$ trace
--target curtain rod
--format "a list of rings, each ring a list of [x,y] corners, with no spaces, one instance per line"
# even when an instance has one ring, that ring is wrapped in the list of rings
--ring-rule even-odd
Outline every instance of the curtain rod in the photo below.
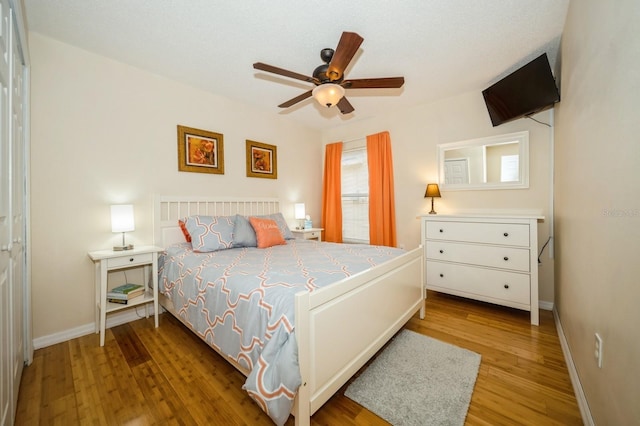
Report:
[[[349,143],[357,141],[364,139],[365,139],[366,142],[366,136],[362,136],[364,137],[355,138],[350,140],[343,141],[343,143]]]

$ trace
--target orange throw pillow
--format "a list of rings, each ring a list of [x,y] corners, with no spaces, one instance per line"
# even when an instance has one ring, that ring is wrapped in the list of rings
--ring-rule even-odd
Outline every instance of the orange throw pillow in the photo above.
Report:
[[[266,248],[277,245],[282,245],[286,244],[282,234],[275,220],[267,219],[262,219],[254,217],[249,217],[249,220],[256,234],[257,244],[257,248]]]
[[[182,232],[185,238],[186,242],[191,242],[191,237],[187,229],[184,221],[183,220],[179,220],[178,222]]]

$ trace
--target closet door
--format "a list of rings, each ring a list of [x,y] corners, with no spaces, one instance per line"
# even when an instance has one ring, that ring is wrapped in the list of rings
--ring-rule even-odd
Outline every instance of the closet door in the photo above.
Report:
[[[13,423],[13,396],[12,341],[11,337],[12,331],[11,274],[11,261],[10,252],[12,247],[11,243],[10,178],[10,143],[9,120],[11,115],[10,108],[10,69],[11,33],[10,29],[11,17],[10,7],[7,0],[0,0],[0,165],[0,425],[9,425]]]
[[[15,411],[25,358],[24,325],[24,307],[25,294],[24,281],[25,259],[24,239],[25,225],[24,221],[25,183],[25,152],[23,116],[24,96],[24,67],[15,27],[12,25],[12,39],[11,78],[12,78],[10,103],[11,107],[11,156],[11,252],[11,285],[12,315],[12,382],[13,387],[12,396],[12,406]]]

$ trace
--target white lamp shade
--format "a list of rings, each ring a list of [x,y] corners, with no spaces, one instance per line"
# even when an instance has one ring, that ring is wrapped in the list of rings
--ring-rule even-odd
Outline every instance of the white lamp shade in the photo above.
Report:
[[[295,219],[305,219],[305,204],[303,203],[297,203],[294,205]]]
[[[312,94],[315,99],[323,106],[330,107],[337,104],[341,100],[345,93],[345,91],[343,87],[339,85],[331,83],[326,83],[318,86],[313,89]]]
[[[134,214],[133,205],[111,205],[111,218],[112,232],[126,232],[135,230],[134,221]]]

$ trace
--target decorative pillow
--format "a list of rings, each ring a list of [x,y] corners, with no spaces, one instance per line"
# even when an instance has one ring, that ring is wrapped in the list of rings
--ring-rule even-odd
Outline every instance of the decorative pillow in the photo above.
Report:
[[[284,239],[286,240],[295,239],[284,218],[283,214],[280,212],[273,214],[256,216],[254,217],[269,219],[274,220],[277,224]]]
[[[257,247],[256,234],[247,217],[240,215],[235,215],[235,223],[233,235],[233,247]]]
[[[235,216],[206,216],[196,215],[186,218],[185,226],[190,236],[193,250],[197,252],[210,252],[232,248],[233,238],[234,222]]]
[[[191,242],[191,237],[186,227],[184,220],[179,220],[178,222],[182,232],[185,238],[186,242]]]
[[[257,248],[265,248],[273,246],[286,244],[278,225],[275,220],[255,217],[249,217],[249,220],[256,234],[257,244]]]

